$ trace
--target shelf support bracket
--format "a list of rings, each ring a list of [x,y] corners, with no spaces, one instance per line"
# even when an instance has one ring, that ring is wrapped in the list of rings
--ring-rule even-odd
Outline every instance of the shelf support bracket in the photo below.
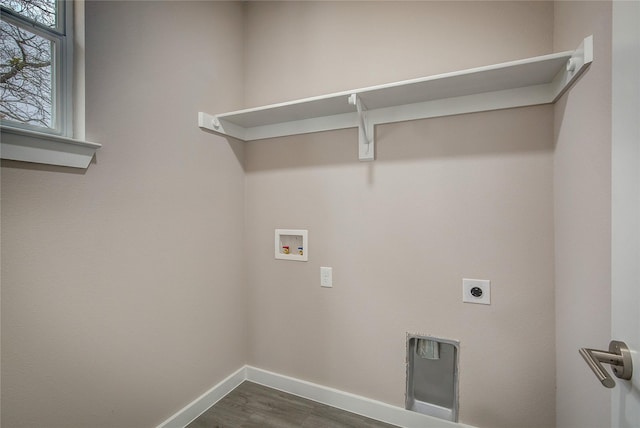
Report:
[[[375,158],[374,133],[373,123],[367,122],[366,111],[358,95],[354,93],[349,96],[348,100],[349,104],[353,105],[357,108],[359,135],[359,161],[373,161]]]

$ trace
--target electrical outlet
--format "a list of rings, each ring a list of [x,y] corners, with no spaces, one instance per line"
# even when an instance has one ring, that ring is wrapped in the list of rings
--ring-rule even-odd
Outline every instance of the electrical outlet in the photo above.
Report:
[[[491,293],[489,280],[467,279],[463,279],[463,302],[490,305],[490,295]]]
[[[320,276],[321,284],[319,284],[323,287],[328,287],[328,288],[332,287],[332,268],[330,267],[321,267],[320,270]]]

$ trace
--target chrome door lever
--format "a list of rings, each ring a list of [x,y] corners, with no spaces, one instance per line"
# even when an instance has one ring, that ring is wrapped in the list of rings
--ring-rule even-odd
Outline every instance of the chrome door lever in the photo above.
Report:
[[[615,375],[619,378],[626,380],[630,380],[633,372],[632,367],[632,359],[631,354],[626,344],[620,341],[611,341],[609,345],[609,352],[594,349],[582,348],[578,351],[587,363],[603,386],[610,388],[615,387],[615,382],[609,374],[604,368],[601,363],[605,363],[610,364]]]

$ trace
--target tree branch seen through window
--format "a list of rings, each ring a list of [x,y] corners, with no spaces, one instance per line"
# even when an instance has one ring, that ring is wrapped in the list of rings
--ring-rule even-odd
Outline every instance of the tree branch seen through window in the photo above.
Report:
[[[53,128],[53,107],[54,103],[53,94],[53,62],[54,42],[44,36],[47,33],[31,31],[3,17],[0,28],[0,117],[4,120],[49,128]],[[2,6],[20,14],[28,19],[52,28],[56,25],[55,0],[0,0]]]

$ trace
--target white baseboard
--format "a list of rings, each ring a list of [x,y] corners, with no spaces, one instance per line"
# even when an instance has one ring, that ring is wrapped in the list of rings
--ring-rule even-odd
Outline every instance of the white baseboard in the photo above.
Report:
[[[353,394],[249,366],[244,366],[208,391],[161,424],[156,428],[183,428],[203,413],[239,385],[246,380],[334,407],[380,421],[405,428],[474,428],[470,426],[444,420],[425,415]]]
[[[278,374],[246,365],[247,380],[275,389],[295,395],[373,419],[401,427],[408,428],[474,428],[469,426],[432,417],[353,394],[305,381]]]
[[[161,424],[156,428],[183,428],[185,427],[212,406],[246,380],[246,366],[244,366],[223,380],[179,411]]]

